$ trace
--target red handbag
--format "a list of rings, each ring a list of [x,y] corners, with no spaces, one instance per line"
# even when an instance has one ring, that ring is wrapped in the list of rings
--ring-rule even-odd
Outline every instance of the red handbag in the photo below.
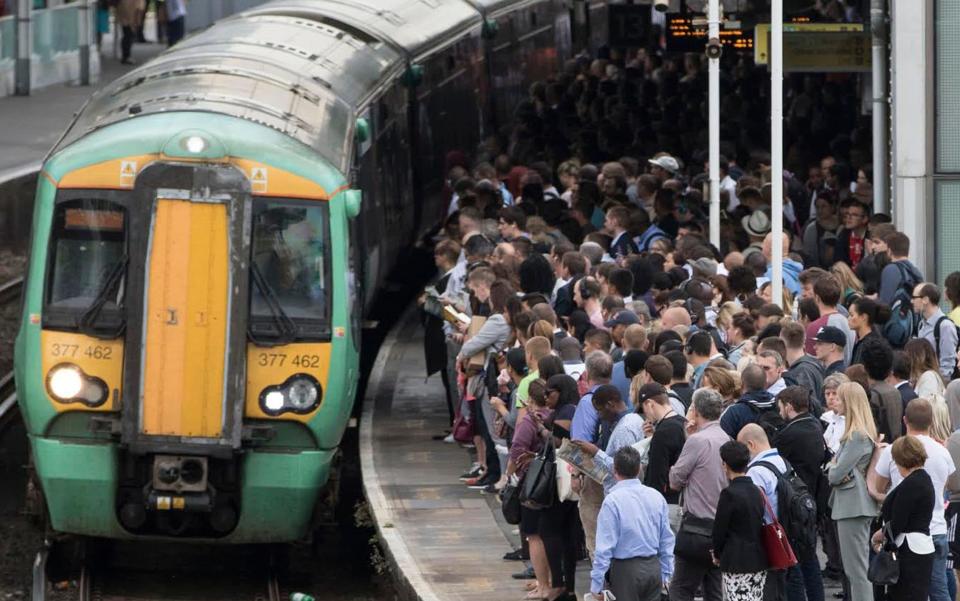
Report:
[[[762,539],[770,569],[783,570],[795,566],[798,562],[794,552],[788,540],[786,531],[780,523],[769,502],[763,490],[759,489],[765,506],[772,517],[773,522],[762,526]]]
[[[452,434],[455,441],[460,443],[467,444],[472,442],[476,432],[475,426],[475,422],[473,418],[475,405],[475,401],[469,399],[465,401],[469,407],[469,412],[462,411],[457,415],[452,428]]]

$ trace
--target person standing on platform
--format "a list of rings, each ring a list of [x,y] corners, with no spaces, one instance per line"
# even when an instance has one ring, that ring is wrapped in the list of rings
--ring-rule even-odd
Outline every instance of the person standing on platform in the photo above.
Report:
[[[670,528],[666,501],[662,495],[638,481],[641,459],[638,451],[630,445],[617,450],[613,460],[614,475],[616,482],[603,502],[597,521],[596,551],[591,572],[590,595],[584,596],[586,600],[603,598],[604,574],[608,576],[610,585],[609,590],[616,599],[631,601],[660,601],[662,592],[673,574],[673,552],[675,537]]]
[[[185,21],[187,12],[186,5],[186,0],[166,0],[167,26],[167,41],[169,48],[178,43],[184,37],[185,31]]]
[[[897,440],[890,449],[890,458],[895,471],[901,480],[898,486],[885,497],[880,514],[886,527],[875,532],[872,538],[873,548],[878,552],[884,544],[884,529],[888,530],[898,551],[899,578],[896,584],[887,588],[889,601],[909,601],[927,599],[928,595],[931,601],[948,598],[932,590],[933,581],[938,578],[935,567],[936,551],[930,531],[936,507],[942,508],[942,503],[938,503],[934,483],[924,466],[929,459],[926,450],[926,445],[915,436],[907,435]],[[944,572],[941,564],[939,578],[943,578]],[[944,586],[942,593],[947,593]]]
[[[687,415],[687,440],[676,463],[670,470],[669,479],[671,488],[682,493],[684,515],[679,528],[675,572],[670,584],[669,597],[671,601],[693,601],[698,588],[703,588],[703,601],[720,601],[722,597],[721,571],[713,565],[709,553],[711,531],[721,491],[727,486],[727,480],[719,454],[720,447],[730,439],[720,426],[719,421],[724,399],[717,392],[709,389],[698,389],[693,396],[693,401]]]
[[[767,559],[762,542],[764,507],[760,491],[751,478],[746,475],[751,454],[744,444],[734,441],[728,441],[720,447],[720,455],[726,476],[731,483],[721,492],[718,502],[712,537],[712,552],[714,564],[721,570],[724,599],[728,601],[762,601],[766,581]]]
[[[136,38],[136,30],[140,22],[140,16],[145,10],[145,4],[144,0],[118,0],[116,7],[116,20],[122,29],[121,48],[121,63],[127,65],[131,65],[135,64],[131,57],[133,44]]]
[[[877,441],[877,431],[864,388],[857,383],[849,382],[840,385],[837,390],[837,413],[845,417],[845,428],[838,453],[829,464],[827,477],[832,489],[830,500],[833,519],[836,523],[842,564],[850,584],[851,601],[873,601],[874,597],[872,585],[867,578],[870,525],[877,512],[876,503],[869,493],[865,476]]]

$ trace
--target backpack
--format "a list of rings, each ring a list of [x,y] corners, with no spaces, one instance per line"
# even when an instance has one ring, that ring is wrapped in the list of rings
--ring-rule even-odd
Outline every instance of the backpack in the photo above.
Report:
[[[892,263],[898,270],[901,278],[901,282],[891,304],[891,317],[882,329],[882,334],[894,349],[903,348],[913,334],[917,320],[912,307],[912,289],[917,283],[907,271],[901,261]]]
[[[940,353],[941,325],[945,320],[951,322],[957,334],[958,343],[957,348],[954,348],[952,352],[951,357],[954,362],[954,368],[950,379],[955,379],[960,377],[960,370],[958,367],[956,360],[956,354],[959,347],[960,349],[960,327],[954,325],[948,316],[944,315],[939,318],[934,327],[935,347],[935,352],[939,360],[940,358]]]
[[[816,500],[803,481],[785,458],[786,472],[782,474],[772,463],[765,461],[758,461],[753,465],[765,467],[777,476],[778,519],[786,530],[788,540],[798,556],[815,552],[817,543],[817,518],[818,514]]]
[[[765,432],[769,441],[774,441],[777,434],[783,427],[785,422],[779,412],[775,401],[772,406],[762,410],[751,403],[746,403],[757,417],[755,423],[761,427]]]

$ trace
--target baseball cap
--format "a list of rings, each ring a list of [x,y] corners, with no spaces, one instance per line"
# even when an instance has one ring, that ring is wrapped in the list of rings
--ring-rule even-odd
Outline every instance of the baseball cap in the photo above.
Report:
[[[843,331],[836,327],[832,326],[823,326],[818,331],[814,338],[814,342],[822,342],[835,344],[840,347],[845,347],[847,340]]]
[[[604,322],[605,327],[610,328],[619,325],[631,325],[640,323],[638,316],[636,314],[629,310],[624,309],[619,311],[613,318]]]
[[[658,166],[673,174],[675,174],[679,169],[679,163],[674,157],[667,155],[656,158],[647,160],[649,164]]]
[[[641,404],[652,397],[663,395],[667,395],[667,389],[662,385],[656,382],[652,382],[642,385],[638,392],[637,397],[638,404]]]

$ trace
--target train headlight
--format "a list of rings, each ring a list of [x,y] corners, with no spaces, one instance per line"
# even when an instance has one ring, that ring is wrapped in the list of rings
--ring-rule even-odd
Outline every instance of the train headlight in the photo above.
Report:
[[[73,366],[60,366],[51,370],[49,377],[49,384],[50,390],[53,396],[61,400],[68,400],[76,397],[82,392],[83,386],[83,379],[80,370]]]
[[[322,399],[322,388],[319,382],[311,375],[302,373],[293,375],[280,385],[271,386],[263,390],[260,395],[260,407],[268,415],[275,416],[289,412],[300,414],[310,413],[316,409]]]
[[[85,374],[77,365],[65,363],[53,367],[47,375],[47,385],[48,391],[53,398],[62,403],[81,403],[91,407],[102,405],[108,398],[108,389],[106,384],[102,379]]]
[[[264,396],[264,402],[265,408],[271,411],[279,411],[283,409],[285,403],[285,399],[283,393],[277,390],[272,390]]]
[[[208,146],[208,144],[206,140],[200,136],[196,135],[192,135],[184,138],[183,143],[185,150],[191,153],[196,154],[202,153]]]
[[[313,378],[308,378],[300,377],[294,379],[289,383],[287,391],[287,399],[291,407],[297,410],[308,410],[316,405],[317,398],[319,393],[318,386]]]

